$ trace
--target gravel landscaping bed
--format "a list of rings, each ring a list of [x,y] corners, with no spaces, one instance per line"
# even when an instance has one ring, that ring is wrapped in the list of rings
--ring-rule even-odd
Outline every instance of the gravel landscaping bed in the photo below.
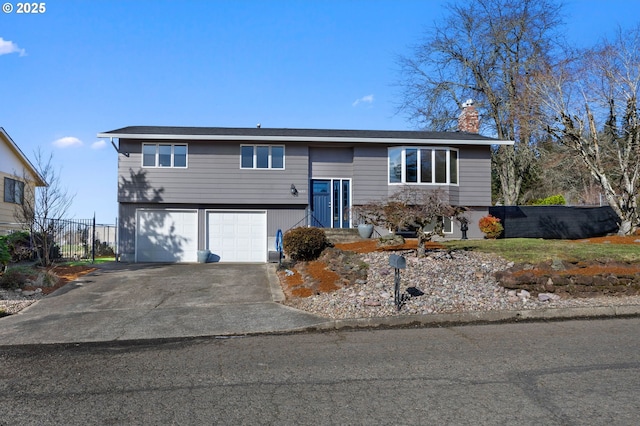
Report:
[[[360,318],[483,311],[626,305],[640,305],[640,296],[602,296],[586,298],[567,297],[549,293],[543,293],[535,297],[525,290],[507,290],[499,285],[493,274],[513,267],[512,263],[494,255],[465,251],[438,250],[428,253],[427,257],[417,258],[414,251],[405,252],[407,268],[401,271],[401,292],[405,294],[406,299],[399,312],[394,304],[394,268],[389,266],[389,253],[375,252],[360,254],[362,260],[369,265],[367,279],[360,279],[335,291],[302,298],[288,298],[285,303],[289,306],[332,319]],[[425,294],[413,297],[406,293],[407,287],[414,287]]]

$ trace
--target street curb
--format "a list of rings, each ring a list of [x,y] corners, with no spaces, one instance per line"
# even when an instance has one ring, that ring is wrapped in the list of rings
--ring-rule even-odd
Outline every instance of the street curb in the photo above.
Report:
[[[320,330],[324,331],[346,329],[371,328],[387,328],[417,326],[439,326],[485,324],[494,323],[534,321],[545,321],[579,319],[600,318],[608,318],[640,316],[640,305],[621,305],[619,306],[583,307],[506,311],[470,312],[427,315],[408,315],[392,317],[381,317],[331,320],[303,329],[309,331]]]

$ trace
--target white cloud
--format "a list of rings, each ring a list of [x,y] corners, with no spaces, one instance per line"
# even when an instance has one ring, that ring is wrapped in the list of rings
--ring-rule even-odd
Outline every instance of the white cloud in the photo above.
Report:
[[[78,146],[82,146],[83,142],[79,139],[75,137],[65,137],[57,139],[53,143],[53,145],[58,148],[65,148]]]
[[[18,47],[19,46],[11,41],[5,41],[1,36],[0,38],[0,55],[15,53],[19,53],[20,56],[25,56],[26,54],[25,50]]]
[[[102,149],[106,146],[106,142],[104,140],[100,140],[93,143],[92,142],[91,148],[97,150]]]
[[[374,95],[372,94],[364,96],[363,97],[356,100],[352,103],[352,107],[353,105],[354,107],[361,103],[367,103],[372,104],[374,101]]]

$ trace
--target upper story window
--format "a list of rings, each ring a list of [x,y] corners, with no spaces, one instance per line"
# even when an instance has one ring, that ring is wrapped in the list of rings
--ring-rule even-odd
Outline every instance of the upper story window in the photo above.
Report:
[[[187,144],[150,144],[144,143],[142,149],[142,167],[162,167],[187,168]]]
[[[284,169],[284,146],[274,145],[241,145],[240,162],[240,167],[244,169]]]
[[[5,177],[4,180],[4,202],[19,204],[23,204],[24,198],[24,182],[9,178]]]
[[[447,148],[407,147],[398,147],[396,148],[389,148],[388,154],[389,166],[389,184],[458,184],[458,150]]]

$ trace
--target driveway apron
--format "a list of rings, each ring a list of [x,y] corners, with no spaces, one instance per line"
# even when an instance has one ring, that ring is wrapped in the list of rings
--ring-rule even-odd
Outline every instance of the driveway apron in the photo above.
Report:
[[[99,270],[69,284],[17,314],[0,319],[0,345],[89,342],[245,334],[299,330],[323,323],[325,319],[276,303],[282,296],[272,265],[265,264],[133,264],[112,263],[101,266]]]

